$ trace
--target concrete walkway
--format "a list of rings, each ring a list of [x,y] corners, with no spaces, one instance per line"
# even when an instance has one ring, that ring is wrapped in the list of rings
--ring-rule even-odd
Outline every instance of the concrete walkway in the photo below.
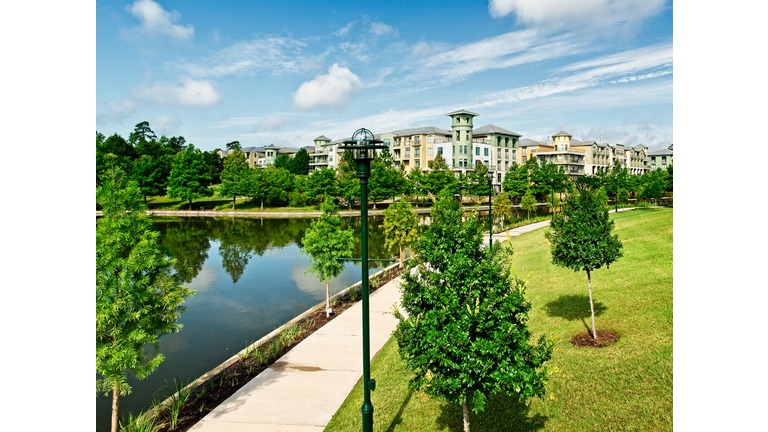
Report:
[[[362,375],[362,303],[358,302],[300,343],[211,412],[190,430],[197,432],[317,432],[322,431],[356,384]],[[390,337],[397,324],[397,320],[391,313],[394,304],[400,301],[399,281],[397,277],[370,295],[370,351],[373,357]]]

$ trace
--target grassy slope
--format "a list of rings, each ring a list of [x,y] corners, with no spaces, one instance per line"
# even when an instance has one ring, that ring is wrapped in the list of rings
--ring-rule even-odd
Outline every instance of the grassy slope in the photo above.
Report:
[[[471,431],[495,431],[672,430],[672,210],[636,210],[615,215],[617,233],[624,244],[624,256],[610,268],[593,271],[593,293],[596,304],[596,324],[598,329],[611,329],[618,333],[619,341],[612,346],[600,349],[576,348],[569,344],[571,335],[586,331],[590,320],[586,274],[552,266],[548,243],[542,229],[511,239],[515,252],[513,261],[520,277],[530,274],[527,295],[533,306],[530,316],[530,327],[535,337],[542,333],[557,340],[553,357],[547,366],[559,368],[559,373],[552,375],[546,399],[533,399],[528,407],[504,396],[494,397],[483,413],[471,416]],[[371,376],[377,380],[377,389],[372,395],[376,431],[462,431],[461,407],[429,398],[419,392],[411,393],[407,388],[408,372],[402,368],[395,340],[390,340],[373,362]],[[326,431],[359,430],[362,389],[359,382],[327,427]]]

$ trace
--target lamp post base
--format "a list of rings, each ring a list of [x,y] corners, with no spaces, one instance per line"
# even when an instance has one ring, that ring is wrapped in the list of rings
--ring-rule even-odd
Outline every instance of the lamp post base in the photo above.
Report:
[[[364,402],[360,410],[362,414],[362,432],[373,432],[373,414],[374,410],[373,405],[369,402]]]

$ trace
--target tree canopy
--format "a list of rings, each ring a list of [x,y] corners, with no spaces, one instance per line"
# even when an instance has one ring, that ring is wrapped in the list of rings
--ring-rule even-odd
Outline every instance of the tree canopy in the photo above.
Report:
[[[497,393],[516,395],[522,400],[544,395],[547,371],[543,364],[552,356],[553,344],[542,336],[536,345],[530,345],[531,334],[526,325],[530,304],[524,297],[526,284],[512,275],[508,256],[499,246],[490,249],[482,248],[482,229],[472,215],[466,223],[461,221],[462,213],[455,198],[445,196],[436,203],[433,222],[413,246],[419,260],[407,267],[414,270],[404,272],[401,288],[403,292],[402,305],[407,315],[395,310],[399,323],[395,332],[400,354],[409,370],[415,375],[410,384],[412,390],[420,389],[429,395],[463,406],[465,431],[469,430],[469,406],[476,413],[483,410],[488,397]]]
[[[591,272],[604,266],[608,266],[622,256],[622,244],[617,235],[611,233],[615,223],[609,219],[608,211],[605,205],[605,196],[603,190],[577,185],[572,193],[568,195],[562,213],[553,215],[550,227],[546,233],[546,237],[551,243],[552,264],[573,270],[587,272],[592,320],[593,337],[597,338],[594,320],[594,308],[592,300],[591,279]]]
[[[161,335],[178,331],[182,326],[176,322],[183,310],[182,302],[194,292],[182,286],[178,277],[171,270],[172,262],[164,256],[158,244],[158,234],[138,204],[139,192],[135,182],[126,182],[124,172],[115,165],[108,169],[96,193],[97,203],[102,207],[103,217],[97,220],[96,235],[96,354],[97,392],[113,393],[112,432],[118,431],[119,397],[131,392],[126,375],[128,371],[141,380],[158,367],[165,357],[157,351],[146,350],[146,346],[156,346]]]
[[[403,267],[404,251],[416,238],[418,234],[418,215],[412,212],[413,208],[409,203],[398,201],[389,206],[383,213],[384,219],[383,223],[385,238],[385,248],[398,247],[399,251],[400,266]]]
[[[187,149],[179,153],[175,158],[169,180],[169,184],[168,195],[189,202],[189,208],[192,209],[192,200],[210,196],[214,193],[207,187],[210,182],[210,177],[208,173],[208,168],[201,152],[190,145]]]

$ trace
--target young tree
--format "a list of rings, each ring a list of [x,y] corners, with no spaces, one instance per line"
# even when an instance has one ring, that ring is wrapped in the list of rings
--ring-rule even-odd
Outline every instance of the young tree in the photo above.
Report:
[[[268,170],[271,167],[264,168],[256,167],[250,170],[245,183],[246,195],[252,198],[253,203],[260,202],[260,209],[264,210],[264,200],[268,197],[269,185],[269,175]]]
[[[399,201],[389,206],[383,213],[384,219],[383,223],[385,236],[385,247],[389,248],[395,246],[399,247],[399,257],[401,269],[403,266],[404,254],[405,248],[415,240],[418,233],[417,229],[418,223],[418,215],[412,212],[413,208],[410,204],[402,201]]]
[[[409,188],[409,193],[416,195],[417,200],[428,193],[424,187],[425,174],[420,167],[414,167],[408,174],[406,177],[410,184],[408,190]]]
[[[219,195],[223,197],[231,197],[233,200],[231,209],[236,210],[236,197],[247,195],[249,182],[250,170],[243,153],[238,149],[232,149],[230,153],[223,159],[223,169],[221,175],[221,186],[219,189]]]
[[[591,272],[605,265],[607,267],[622,256],[622,244],[617,235],[611,233],[615,223],[609,219],[602,190],[578,186],[568,196],[562,213],[554,215],[549,229],[545,235],[551,244],[552,263],[558,266],[572,269],[577,272],[583,270],[587,272],[589,294],[592,317],[592,328],[593,338],[597,338],[594,315],[594,307],[591,286]]]
[[[535,346],[530,344],[531,334],[526,325],[530,303],[524,298],[525,282],[513,277],[509,265],[509,256],[499,246],[487,250],[481,246],[482,229],[473,216],[463,223],[458,202],[451,197],[445,197],[436,202],[433,222],[414,244],[418,262],[408,265],[413,271],[405,271],[401,287],[403,294],[402,305],[408,316],[395,309],[395,315],[399,320],[395,334],[402,359],[415,376],[410,383],[412,390],[420,389],[430,395],[462,406],[465,431],[469,432],[469,407],[476,413],[483,410],[488,396],[501,393],[517,396],[522,400],[544,394],[547,372],[544,363],[551,358],[553,343],[542,336]]]
[[[96,235],[96,356],[97,392],[112,393],[112,432],[117,432],[118,426],[120,395],[130,394],[131,388],[127,382],[128,371],[141,380],[158,367],[164,358],[161,353],[151,354],[146,346],[156,345],[161,335],[178,331],[182,326],[176,322],[184,309],[180,304],[194,292],[182,286],[177,276],[170,271],[172,262],[164,256],[158,244],[158,234],[153,228],[148,216],[143,213],[138,203],[139,195],[137,185],[133,182],[126,183],[124,173],[116,166],[109,169],[96,193],[97,203],[102,207],[103,217],[97,220]]]
[[[493,204],[497,215],[501,216],[502,220],[502,228],[505,224],[505,218],[512,214],[512,204],[508,194],[505,192],[500,192],[495,198]]]
[[[330,304],[329,285],[331,278],[338,276],[344,268],[344,264],[335,259],[341,257],[350,257],[354,251],[354,234],[352,229],[342,230],[342,220],[337,211],[332,199],[328,198],[321,206],[324,213],[319,220],[314,222],[306,232],[303,241],[304,247],[300,253],[309,256],[310,266],[306,272],[315,274],[320,280],[326,282],[326,313],[328,317],[332,311]]]
[[[535,210],[536,206],[536,200],[530,188],[525,194],[522,199],[520,204],[522,209],[528,211],[528,219],[530,219],[530,211]]]
[[[191,211],[193,199],[211,196],[214,192],[206,187],[210,182],[210,176],[201,152],[190,145],[187,149],[177,155],[174,160],[169,180],[169,185],[168,196],[175,198],[179,198],[185,201],[189,201],[189,208]]]

